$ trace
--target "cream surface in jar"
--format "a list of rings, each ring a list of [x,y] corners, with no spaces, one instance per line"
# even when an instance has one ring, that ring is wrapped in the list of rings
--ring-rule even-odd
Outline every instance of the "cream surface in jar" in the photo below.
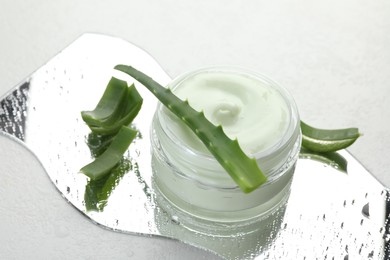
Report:
[[[182,75],[173,81],[169,86],[176,95],[183,100],[188,99],[190,106],[199,111],[203,111],[207,119],[216,125],[221,124],[226,134],[232,139],[237,138],[242,149],[248,156],[256,158],[260,168],[268,177],[268,182],[256,190],[248,194],[242,192],[194,133],[173,114],[161,105],[158,106],[153,123],[152,132],[152,147],[154,178],[157,189],[166,200],[181,212],[200,219],[221,222],[239,222],[258,217],[265,214],[274,208],[288,193],[300,145],[299,117],[294,101],[286,91],[274,82],[262,76],[236,69],[224,68],[210,68],[199,70]]]
[[[285,133],[290,119],[288,107],[286,102],[277,90],[255,79],[242,74],[235,74],[218,71],[213,72],[201,73],[189,77],[180,84],[180,88],[175,88],[174,93],[183,100],[188,99],[190,105],[198,111],[203,111],[207,119],[216,125],[222,125],[225,133],[232,139],[237,138],[241,147],[249,156],[266,150],[276,144]],[[193,133],[187,128],[180,124],[173,124],[171,130],[177,134],[179,139],[183,140],[191,149],[207,153],[207,149]]]

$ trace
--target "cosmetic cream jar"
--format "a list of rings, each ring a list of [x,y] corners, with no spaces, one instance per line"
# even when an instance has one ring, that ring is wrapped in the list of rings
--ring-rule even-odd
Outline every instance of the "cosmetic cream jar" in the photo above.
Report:
[[[204,111],[205,116],[214,124],[221,124],[226,134],[232,139],[237,138],[243,151],[250,157],[256,158],[259,166],[268,179],[266,183],[250,193],[243,193],[238,186],[190,129],[165,107],[161,103],[157,106],[151,129],[153,180],[158,196],[162,196],[164,200],[182,216],[209,223],[248,223],[265,217],[273,212],[279,205],[287,200],[290,190],[291,183],[301,144],[300,120],[296,105],[291,95],[277,83],[259,74],[236,68],[214,67],[201,69],[184,74],[173,80],[168,87],[182,100],[188,99],[190,106],[199,111]]]

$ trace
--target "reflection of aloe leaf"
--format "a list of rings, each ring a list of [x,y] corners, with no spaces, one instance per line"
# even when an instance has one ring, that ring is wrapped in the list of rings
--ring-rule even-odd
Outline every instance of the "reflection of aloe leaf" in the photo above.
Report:
[[[300,158],[307,159],[312,159],[318,161],[319,161],[332,167],[345,173],[347,173],[347,165],[348,163],[346,159],[338,153],[336,152],[328,152],[324,153],[314,152],[308,149],[302,147],[300,153]]]
[[[139,166],[137,162],[136,161],[133,168],[134,172],[138,179],[138,181],[143,187],[143,191],[149,201],[151,200],[152,196],[150,187],[148,185],[145,180],[140,173],[139,168]]]
[[[99,135],[95,133],[92,132],[88,135],[87,140],[87,144],[91,152],[91,153],[94,157],[98,157],[100,155],[105,151],[112,141],[114,135]]]
[[[103,153],[111,143],[115,135],[102,135],[92,132],[91,131],[88,135],[87,140],[87,144],[90,150],[93,157],[97,157]],[[137,131],[137,135],[136,138],[138,139],[142,139],[142,135],[138,128],[134,125],[131,125],[131,128]]]
[[[102,179],[94,181],[89,181],[87,185],[86,185],[84,197],[85,205],[87,211],[99,211],[98,204],[99,206],[99,200],[98,195],[100,192],[106,180],[106,178],[102,178]]]
[[[123,158],[118,165],[111,170],[110,174],[101,179],[95,180],[90,180],[86,186],[84,198],[85,202],[86,210],[89,211],[102,211],[106,205],[109,197],[113,191],[118,185],[124,174],[130,170],[132,166],[131,162],[127,159]]]
[[[131,170],[132,166],[131,162],[127,158],[123,158],[117,167],[116,167],[112,170],[110,175],[108,177],[102,188],[99,199],[103,200],[107,200],[109,196],[110,196],[112,192],[118,185],[124,174],[130,170]]]

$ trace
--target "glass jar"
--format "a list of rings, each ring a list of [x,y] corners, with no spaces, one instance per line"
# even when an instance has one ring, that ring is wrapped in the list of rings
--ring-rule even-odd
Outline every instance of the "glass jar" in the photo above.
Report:
[[[213,223],[248,223],[265,217],[275,211],[278,206],[287,200],[301,143],[300,119],[296,105],[291,95],[283,88],[273,81],[261,75],[236,68],[215,67],[201,69],[184,74],[173,80],[168,87],[181,98],[188,98],[191,106],[198,110],[203,110],[203,105],[208,108],[204,111],[207,118],[214,123],[221,123],[225,132],[231,138],[237,137],[241,146],[248,156],[256,158],[260,168],[268,178],[267,182],[251,193],[243,193],[238,186],[194,134],[174,115],[160,103],[157,107],[151,129],[153,180],[157,195],[161,197],[183,218]],[[262,117],[267,118],[263,126],[257,126],[257,121],[261,121]],[[262,106],[267,113],[263,115],[258,106]],[[250,117],[254,117],[247,122],[240,123]],[[232,128],[235,124],[232,131],[226,131]],[[264,89],[257,93],[260,88]],[[262,99],[264,104],[260,104]],[[269,130],[267,126],[272,126]]]

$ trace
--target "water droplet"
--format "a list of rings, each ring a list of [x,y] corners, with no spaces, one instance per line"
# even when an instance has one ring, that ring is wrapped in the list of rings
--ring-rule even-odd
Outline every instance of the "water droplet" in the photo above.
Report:
[[[369,209],[369,203],[368,203],[364,205],[362,209],[362,214],[367,218],[371,217],[370,216]]]
[[[361,255],[362,251],[364,245],[362,244],[359,250],[359,255]]]
[[[368,258],[373,258],[374,254],[374,251],[372,251],[368,254]]]
[[[180,222],[178,216],[175,215],[171,217],[171,221],[175,224],[178,224],[179,226]]]

